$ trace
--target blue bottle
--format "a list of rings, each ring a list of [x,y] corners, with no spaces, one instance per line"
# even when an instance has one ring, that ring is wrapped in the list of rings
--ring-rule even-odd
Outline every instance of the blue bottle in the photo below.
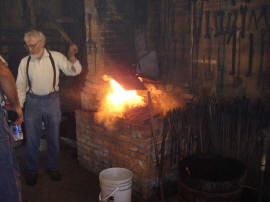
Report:
[[[23,140],[23,134],[22,130],[21,125],[16,124],[12,124],[11,126],[12,132],[14,139],[14,141],[18,141]]]

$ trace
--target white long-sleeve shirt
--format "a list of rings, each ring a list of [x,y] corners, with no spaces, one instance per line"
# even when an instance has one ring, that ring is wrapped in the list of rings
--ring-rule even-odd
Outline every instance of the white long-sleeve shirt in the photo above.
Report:
[[[46,95],[54,91],[53,82],[54,74],[53,67],[50,60],[49,55],[46,49],[44,49],[44,53],[41,59],[35,58],[31,58],[29,65],[28,73],[31,84],[32,93],[39,95]],[[62,53],[54,51],[50,51],[54,61],[56,73],[55,78],[56,78],[55,83],[55,90],[58,91],[59,89],[59,76],[60,70],[66,75],[70,76],[74,76],[80,74],[82,67],[78,59],[73,65]],[[29,56],[26,56],[21,60],[18,71],[16,83],[18,91],[19,99],[22,108],[26,98],[26,94],[29,90],[29,86],[27,78],[26,68],[27,62]]]

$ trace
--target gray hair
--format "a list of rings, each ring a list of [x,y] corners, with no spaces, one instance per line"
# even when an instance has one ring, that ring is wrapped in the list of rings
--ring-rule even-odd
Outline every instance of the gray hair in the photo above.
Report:
[[[46,40],[46,38],[44,34],[40,31],[36,30],[32,30],[30,31],[25,33],[24,36],[24,41],[27,42],[29,38],[30,37],[34,37],[39,41],[44,40],[42,39]]]

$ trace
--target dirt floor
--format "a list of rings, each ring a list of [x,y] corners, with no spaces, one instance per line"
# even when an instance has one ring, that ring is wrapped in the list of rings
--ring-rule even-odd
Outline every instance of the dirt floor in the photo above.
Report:
[[[15,153],[21,169],[22,177],[22,194],[24,202],[93,202],[98,201],[99,188],[99,184],[98,177],[82,168],[80,166],[77,161],[76,156],[76,149],[70,147],[62,143],[61,148],[59,164],[59,169],[62,175],[62,180],[58,182],[52,181],[47,173],[47,168],[46,170],[47,163],[46,150],[40,152],[40,167],[38,181],[35,186],[29,186],[25,184],[24,176],[25,172],[25,163],[24,159],[25,153],[25,145],[15,148]]]
[[[24,177],[25,173],[25,145],[23,144],[18,146],[14,148],[15,155],[21,169],[22,179],[22,192],[23,202],[98,202],[98,196],[100,191],[99,184],[98,176],[82,168],[77,160],[76,155],[76,148],[73,147],[65,141],[61,141],[61,147],[59,165],[59,169],[62,175],[62,180],[58,182],[52,181],[47,173],[46,167],[47,163],[46,150],[44,146],[41,147],[40,158],[40,165],[38,181],[35,186],[30,186],[26,185]],[[177,196],[167,197],[166,202],[174,202],[178,201]],[[137,196],[133,196],[132,202],[147,202]],[[148,200],[152,202],[158,202],[154,199]]]

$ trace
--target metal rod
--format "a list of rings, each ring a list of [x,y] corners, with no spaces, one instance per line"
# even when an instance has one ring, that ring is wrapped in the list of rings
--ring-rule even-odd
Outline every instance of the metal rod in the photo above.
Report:
[[[158,174],[158,182],[160,187],[161,201],[164,202],[164,192],[162,178],[162,173],[160,173],[160,166],[163,166],[160,163],[159,159],[157,143],[154,132],[154,123],[153,116],[152,105],[152,101],[150,91],[147,92],[148,99],[148,103],[150,115],[151,125],[151,133],[152,139],[154,143],[154,147],[155,151],[156,162]]]

